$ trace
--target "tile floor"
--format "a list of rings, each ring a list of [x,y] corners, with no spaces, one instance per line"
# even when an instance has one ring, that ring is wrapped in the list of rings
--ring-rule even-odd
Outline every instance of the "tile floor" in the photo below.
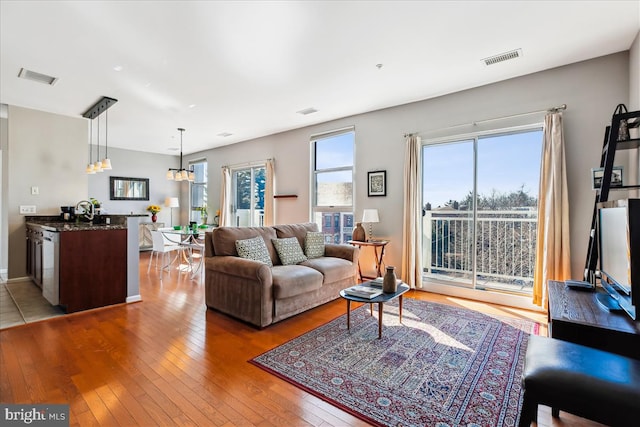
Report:
[[[33,282],[29,281],[14,282],[10,283],[3,281],[0,284],[0,329],[6,328],[62,315],[64,314],[63,310],[59,307],[52,306],[42,295],[41,289],[36,286]]]

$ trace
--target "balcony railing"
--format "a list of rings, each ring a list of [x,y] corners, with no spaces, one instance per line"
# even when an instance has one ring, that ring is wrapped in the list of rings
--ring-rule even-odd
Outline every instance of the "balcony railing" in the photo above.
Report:
[[[253,209],[253,222],[251,218],[252,214],[250,209],[237,209],[234,213],[234,218],[232,222],[235,226],[239,226],[243,227],[248,226],[264,226],[264,209]]]
[[[450,282],[457,279],[464,284],[470,284],[474,273],[473,262],[474,250],[476,257],[476,287],[497,288],[520,292],[531,293],[535,263],[537,219],[537,210],[533,208],[523,208],[522,210],[494,211],[477,211],[476,229],[474,234],[473,212],[467,211],[448,210],[436,211],[426,211],[423,221],[423,264],[425,273],[429,278],[444,279]]]

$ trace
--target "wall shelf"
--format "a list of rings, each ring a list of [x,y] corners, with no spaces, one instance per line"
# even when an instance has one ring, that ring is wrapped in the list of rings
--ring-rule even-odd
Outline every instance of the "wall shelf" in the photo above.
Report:
[[[294,194],[285,194],[283,195],[273,195],[274,199],[289,198],[297,198],[298,196]]]

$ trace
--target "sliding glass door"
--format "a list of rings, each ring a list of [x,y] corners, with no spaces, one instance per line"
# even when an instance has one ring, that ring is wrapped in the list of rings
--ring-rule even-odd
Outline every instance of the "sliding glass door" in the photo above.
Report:
[[[234,203],[232,206],[232,224],[235,226],[264,226],[264,198],[266,179],[266,169],[264,165],[252,167],[234,170],[232,174],[232,185],[234,197]]]
[[[532,129],[526,131],[489,135],[479,135],[472,138],[429,145],[423,147],[423,262],[426,279],[441,283],[478,289],[493,289],[517,293],[531,293],[535,260],[538,189],[542,138],[542,129]]]

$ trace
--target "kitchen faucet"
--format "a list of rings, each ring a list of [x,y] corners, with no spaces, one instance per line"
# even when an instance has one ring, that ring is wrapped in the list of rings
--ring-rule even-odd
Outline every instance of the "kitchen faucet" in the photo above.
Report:
[[[94,206],[92,202],[85,200],[81,200],[83,201],[78,202],[76,206],[76,210],[77,212],[80,208],[84,208],[84,217],[91,221],[94,219]]]

